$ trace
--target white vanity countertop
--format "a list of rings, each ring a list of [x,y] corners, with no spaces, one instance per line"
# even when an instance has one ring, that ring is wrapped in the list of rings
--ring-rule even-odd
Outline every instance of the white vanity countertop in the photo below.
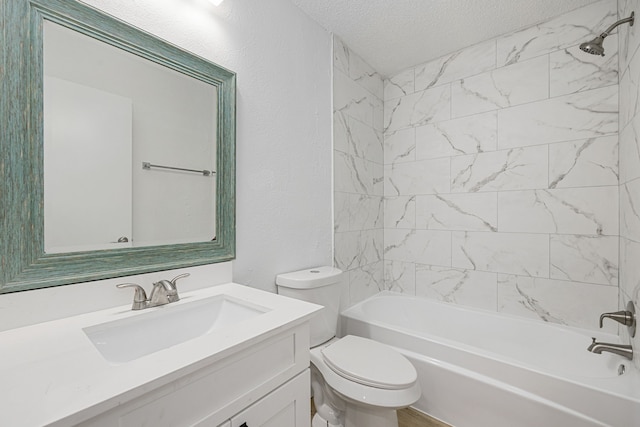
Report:
[[[11,330],[0,333],[0,426],[27,426],[68,425],[87,419],[172,381],[249,346],[258,341],[307,320],[322,307],[241,285],[229,283],[182,294],[180,302],[133,312],[130,306],[123,306]],[[154,310],[163,310],[218,295],[225,295],[269,310],[232,326],[212,330],[204,335],[128,362],[117,364],[106,361],[82,329],[86,327],[144,314]]]

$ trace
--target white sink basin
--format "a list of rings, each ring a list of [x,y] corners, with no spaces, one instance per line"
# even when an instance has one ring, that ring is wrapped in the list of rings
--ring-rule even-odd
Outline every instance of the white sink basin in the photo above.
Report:
[[[171,304],[151,309],[146,313],[85,328],[82,329],[96,348],[107,361],[114,363],[124,363],[176,345],[206,334],[215,329],[231,326],[264,313],[269,309],[249,305],[224,295],[213,297],[186,303],[182,302],[176,305]]]

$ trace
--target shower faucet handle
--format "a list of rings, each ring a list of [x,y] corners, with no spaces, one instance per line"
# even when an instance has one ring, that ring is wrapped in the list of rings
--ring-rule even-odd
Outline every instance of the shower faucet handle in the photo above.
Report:
[[[621,324],[626,325],[624,326],[629,326],[633,323],[634,319],[632,313],[625,310],[620,311],[601,314],[599,325],[601,329],[603,326],[603,322],[605,318],[609,318],[616,321]]]
[[[636,323],[635,308],[633,302],[629,301],[626,307],[626,310],[619,311],[606,313],[601,314],[599,324],[600,328],[604,327],[603,326],[603,322],[605,318],[609,318],[629,328],[629,333],[633,338],[635,335],[636,327]]]

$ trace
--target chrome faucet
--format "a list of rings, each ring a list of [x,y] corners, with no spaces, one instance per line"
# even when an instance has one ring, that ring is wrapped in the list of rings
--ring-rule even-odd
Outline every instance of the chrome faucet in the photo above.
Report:
[[[631,345],[626,345],[607,343],[601,343],[596,341],[596,338],[592,338],[592,343],[587,350],[593,353],[600,354],[604,351],[605,352],[610,352],[624,357],[630,360],[634,359],[633,358],[633,350]]]
[[[135,290],[132,310],[138,310],[167,304],[178,301],[180,300],[176,284],[177,280],[189,276],[189,273],[185,273],[175,277],[171,280],[163,280],[153,283],[153,286],[150,297],[148,299],[144,288],[138,285],[131,283],[126,283],[115,285],[119,288],[126,288],[131,287]]]

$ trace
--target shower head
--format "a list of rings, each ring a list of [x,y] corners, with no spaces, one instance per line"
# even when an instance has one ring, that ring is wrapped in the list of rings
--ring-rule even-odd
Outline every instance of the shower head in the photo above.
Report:
[[[604,49],[603,45],[604,37],[599,36],[594,39],[588,42],[583,43],[579,46],[581,50],[590,54],[604,56]]]
[[[630,16],[627,18],[622,19],[616,22],[604,31],[601,35],[590,41],[580,44],[580,49],[590,54],[595,55],[605,56],[604,51],[603,43],[604,39],[608,36],[613,29],[620,25],[624,23],[630,23],[630,26],[633,26],[634,22],[634,12],[632,12]]]

